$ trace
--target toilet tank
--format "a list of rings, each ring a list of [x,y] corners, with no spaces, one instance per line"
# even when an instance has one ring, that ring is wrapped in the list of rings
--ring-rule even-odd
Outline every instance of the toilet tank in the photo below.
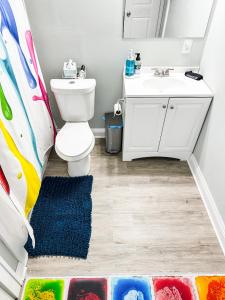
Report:
[[[67,122],[78,122],[87,121],[94,117],[94,113],[95,91],[96,83],[95,79],[52,79],[50,83],[52,92],[54,93],[55,97],[62,119]]]

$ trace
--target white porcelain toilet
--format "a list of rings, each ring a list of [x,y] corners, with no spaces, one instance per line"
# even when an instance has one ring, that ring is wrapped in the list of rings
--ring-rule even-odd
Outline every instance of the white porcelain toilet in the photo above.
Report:
[[[68,172],[71,177],[88,175],[90,168],[90,155],[95,143],[95,138],[89,126],[88,122],[94,115],[95,90],[96,84],[95,79],[52,79],[50,83],[51,85],[51,89],[54,93],[59,110],[62,118],[66,123],[56,136],[55,149],[59,157],[68,162]]]

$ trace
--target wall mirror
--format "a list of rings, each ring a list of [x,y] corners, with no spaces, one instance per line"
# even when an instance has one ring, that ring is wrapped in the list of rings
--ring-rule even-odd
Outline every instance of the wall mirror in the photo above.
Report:
[[[126,38],[138,39],[161,38],[202,38],[204,37],[212,10],[214,0],[124,0],[124,20],[123,37]]]

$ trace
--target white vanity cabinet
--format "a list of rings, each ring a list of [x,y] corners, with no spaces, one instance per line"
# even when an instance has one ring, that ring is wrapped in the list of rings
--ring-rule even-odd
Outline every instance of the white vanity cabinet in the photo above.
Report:
[[[167,97],[125,97],[124,110],[124,125],[123,148],[123,160],[128,161],[137,158],[156,156],[177,158],[184,160],[188,159],[193,151],[212,99],[211,97],[183,97],[179,98]]]
[[[145,98],[132,98],[126,99],[125,110],[124,145],[124,151],[131,153],[146,153],[157,152],[163,127],[164,122],[168,103],[168,99],[164,98],[151,98],[153,99]]]

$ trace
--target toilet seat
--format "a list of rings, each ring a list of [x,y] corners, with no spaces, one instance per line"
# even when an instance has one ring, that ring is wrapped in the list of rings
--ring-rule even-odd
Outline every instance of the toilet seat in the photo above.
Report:
[[[64,160],[69,161],[78,161],[84,158],[89,155],[93,148],[95,143],[95,139],[93,134],[89,126],[88,122],[80,122],[76,123],[66,123],[63,127],[59,132],[56,137],[55,149],[57,154]]]

